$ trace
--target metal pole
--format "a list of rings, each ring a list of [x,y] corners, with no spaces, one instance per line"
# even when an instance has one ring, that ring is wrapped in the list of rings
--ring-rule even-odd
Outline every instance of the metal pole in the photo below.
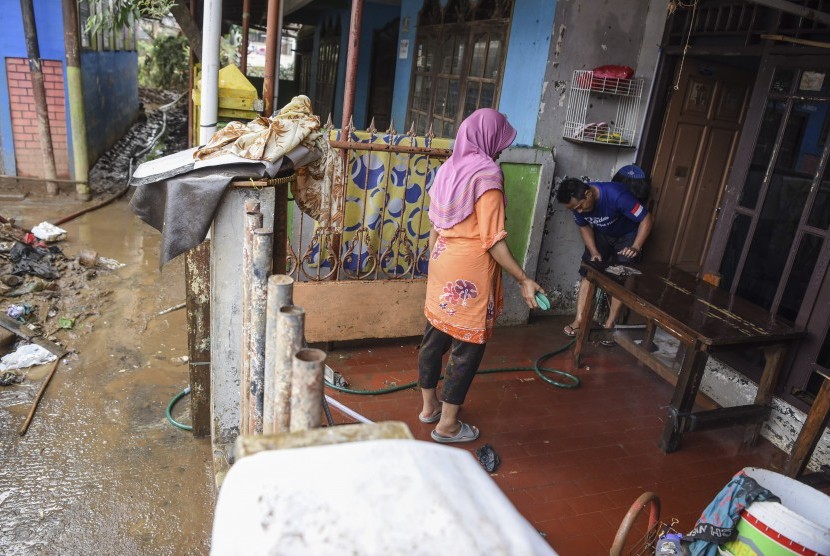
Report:
[[[192,45],[189,49],[188,82],[188,97],[187,101],[188,105],[188,114],[187,118],[188,134],[188,147],[193,147],[196,140],[194,136],[194,106],[193,101],[194,77],[196,58]],[[195,18],[196,10],[195,0],[190,0],[189,9],[191,16]]]
[[[272,262],[272,238],[273,232],[269,229],[260,228],[254,231],[253,254],[253,272],[250,296],[251,342],[251,374],[249,410],[249,427],[252,427],[255,434],[261,434],[263,430],[263,416],[267,310],[266,312],[268,278],[270,274]]]
[[[273,434],[278,432],[275,427],[276,417],[275,395],[277,374],[275,364],[279,330],[278,325],[278,317],[281,307],[292,305],[294,279],[286,275],[278,274],[271,276],[268,280],[265,359],[264,392],[263,429],[264,434]]]
[[[352,0],[352,9],[351,13],[347,59],[346,77],[341,130],[345,130],[351,120],[353,113],[360,42],[360,34],[363,6],[363,0]]]
[[[199,145],[205,145],[215,132],[218,120],[218,87],[219,53],[221,25],[222,0],[204,0],[203,11],[203,36],[201,65],[200,110],[200,122]]]
[[[247,64],[249,40],[250,10],[250,0],[243,0],[242,17],[242,35],[241,44],[240,69],[243,75],[247,75]]]
[[[323,372],[326,356],[325,352],[318,349],[306,348],[297,352],[293,359],[290,428],[291,432],[300,431],[315,428],[319,428],[322,424],[323,398]]]
[[[47,181],[47,194],[52,195],[57,195],[59,191],[57,183],[49,180],[53,180],[57,178],[48,112],[46,94],[39,51],[37,30],[32,0],[20,0],[23,24],[32,85],[35,104],[40,142]]]
[[[267,117],[273,116],[274,108],[275,79],[279,77],[275,76],[275,68],[279,60],[279,47],[278,42],[279,32],[278,28],[279,24],[280,0],[268,0],[266,24],[266,47],[265,69],[263,89],[263,102],[264,104],[263,115]]]
[[[274,61],[275,66],[274,70],[275,74],[273,94],[274,100],[274,114],[280,109],[279,99],[280,79],[281,56],[282,46],[283,15],[285,4],[281,0],[278,18],[277,33],[277,55]]]
[[[279,433],[294,430],[291,426],[291,409],[293,362],[294,356],[302,347],[304,332],[305,311],[301,308],[292,305],[283,307],[279,310],[277,325],[277,339],[273,373],[275,378],[275,399],[274,403],[275,413],[274,421],[275,425],[275,432]]]
[[[79,51],[77,5],[75,0],[62,0],[62,4],[64,23],[64,38],[66,57],[67,85],[69,102],[73,155],[74,177],[78,182],[76,186],[76,195],[79,200],[87,201],[91,199],[88,177],[89,170],[87,136],[86,131],[81,69]]]
[[[253,425],[250,420],[251,410],[250,405],[252,350],[251,295],[253,280],[253,266],[254,230],[261,228],[263,219],[258,201],[248,200],[245,204],[245,221],[242,254],[242,342],[241,349],[242,353],[240,385],[240,434],[253,434]]]

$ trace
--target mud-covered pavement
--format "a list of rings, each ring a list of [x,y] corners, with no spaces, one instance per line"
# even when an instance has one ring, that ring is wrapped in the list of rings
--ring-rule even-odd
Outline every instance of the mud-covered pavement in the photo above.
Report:
[[[134,217],[127,206],[127,197],[63,225],[69,236],[60,246],[70,257],[87,247],[127,265],[119,270],[98,273],[96,288],[111,292],[75,338],[76,354],[58,367],[25,437],[17,434],[48,366],[31,369],[22,384],[0,389],[0,554],[105,554],[132,555],[207,554],[214,499],[209,439],[194,439],[190,433],[170,426],[163,415],[167,403],[188,384],[188,367],[178,359],[187,354],[187,336],[184,310],[157,317],[157,313],[184,301],[183,261],[177,259],[158,271],[159,234]],[[3,201],[3,216],[15,218],[24,228],[78,210],[63,200]],[[176,413],[180,421],[189,421],[186,398]]]

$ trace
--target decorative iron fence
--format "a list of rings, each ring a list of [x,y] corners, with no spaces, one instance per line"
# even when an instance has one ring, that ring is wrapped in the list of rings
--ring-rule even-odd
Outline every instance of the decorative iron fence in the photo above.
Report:
[[[431,127],[426,136],[416,136],[414,126],[405,134],[398,134],[392,125],[385,133],[375,130],[374,121],[366,131],[355,130],[351,125],[344,131],[333,128],[330,120],[325,127],[332,146],[340,154],[332,169],[330,199],[322,203],[331,207],[331,218],[315,220],[295,208],[287,254],[287,272],[299,281],[405,279],[416,279],[426,277],[429,257],[428,244],[430,225],[427,215],[429,201],[427,194],[438,168],[451,153],[452,139],[434,138]]]

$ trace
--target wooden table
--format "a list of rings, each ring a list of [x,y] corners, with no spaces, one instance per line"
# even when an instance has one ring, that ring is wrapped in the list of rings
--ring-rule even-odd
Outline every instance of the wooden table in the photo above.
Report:
[[[588,300],[580,317],[581,323],[574,350],[575,364],[581,366],[582,352],[588,338],[595,307],[595,295],[597,286],[647,320],[645,340],[639,345],[619,330],[614,336],[617,343],[664,377],[672,379],[676,376],[675,390],[668,409],[668,417],[659,444],[664,452],[669,453],[678,449],[684,432],[742,424],[747,425],[745,443],[754,444],[769,413],[773,392],[790,344],[804,335],[803,331],[780,320],[763,309],[696,278],[683,271],[663,265],[631,265],[642,273],[638,275],[618,276],[609,273],[601,263],[583,262],[589,284]],[[692,412],[709,353],[746,348],[763,349],[766,361],[754,404]],[[681,341],[673,370],[650,352],[657,326]]]
[[[830,423],[830,376],[826,373],[820,371],[818,372],[823,378],[823,382],[807,416],[804,424],[790,452],[784,471],[790,477],[797,478],[814,486],[820,482],[824,484],[826,478],[823,473],[818,473],[804,477],[802,475],[824,431]]]

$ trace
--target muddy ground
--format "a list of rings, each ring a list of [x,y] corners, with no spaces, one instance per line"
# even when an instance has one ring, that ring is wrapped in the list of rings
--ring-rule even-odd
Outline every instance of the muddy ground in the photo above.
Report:
[[[66,267],[71,267],[84,247],[125,264],[123,268],[70,275],[72,283],[58,289],[60,295],[38,311],[60,315],[72,310],[79,315],[72,329],[49,330],[54,339],[74,351],[58,368],[24,437],[17,432],[50,365],[30,368],[22,384],[0,387],[0,554],[122,554],[126,555],[203,554],[208,553],[214,495],[209,441],[173,427],[164,417],[165,406],[188,382],[188,366],[180,361],[187,353],[185,314],[181,310],[158,316],[158,312],[184,302],[183,264],[177,259],[158,271],[159,234],[134,217],[127,206],[129,193],[114,203],[62,225],[69,235],[60,245],[67,258]],[[27,228],[91,205],[74,202],[71,189],[54,199],[35,194],[19,195],[19,187],[0,191],[0,214]],[[99,201],[124,187],[119,161],[111,162],[94,185]],[[177,419],[188,422],[187,398],[176,411]],[[6,298],[0,293],[2,311],[22,298]],[[135,134],[140,138],[154,133],[147,126]],[[49,296],[48,289],[30,295]]]

